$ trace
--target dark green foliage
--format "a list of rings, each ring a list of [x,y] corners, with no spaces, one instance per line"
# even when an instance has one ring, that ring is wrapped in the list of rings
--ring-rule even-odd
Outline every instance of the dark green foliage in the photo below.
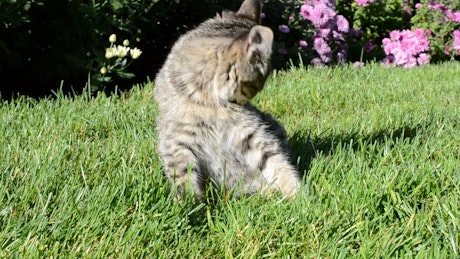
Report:
[[[0,67],[0,89],[2,98],[10,98],[12,91],[37,96],[51,94],[50,89],[57,89],[63,80],[66,91],[71,87],[77,92],[83,89],[88,81],[89,73],[98,73],[94,68],[94,62],[104,56],[105,49],[108,45],[109,34],[116,33],[119,38],[128,39],[143,51],[142,57],[129,68],[137,76],[129,80],[114,79],[113,84],[104,86],[111,91],[117,84],[119,88],[130,87],[137,82],[145,82],[147,77],[153,77],[156,70],[160,67],[172,44],[180,35],[205,19],[224,9],[235,9],[241,4],[237,0],[214,1],[195,1],[191,0],[171,1],[167,0],[151,1],[138,0],[134,1],[117,0],[105,1],[98,0],[92,1],[52,0],[44,1],[9,0],[0,2]]]
[[[2,2],[0,10],[6,10],[5,17],[11,17],[5,20],[0,29],[0,35],[1,43],[0,54],[3,58],[0,65],[1,90],[5,97],[11,91],[27,92],[33,94],[43,94],[47,87],[58,87],[61,80],[72,82],[77,85],[84,84],[87,71],[89,55],[92,50],[101,46],[100,42],[93,40],[110,29],[107,17],[96,14],[96,9],[88,4],[81,4],[75,1],[49,0],[51,1],[32,1]],[[26,4],[30,5],[27,11],[22,7]],[[21,10],[15,17],[14,10]]]

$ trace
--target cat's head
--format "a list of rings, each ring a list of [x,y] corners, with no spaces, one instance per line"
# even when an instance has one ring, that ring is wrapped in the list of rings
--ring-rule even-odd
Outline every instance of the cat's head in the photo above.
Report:
[[[273,34],[272,30],[267,27],[258,25],[253,27],[249,33],[247,38],[244,43],[243,48],[243,54],[237,65],[237,85],[233,96],[229,96],[229,101],[234,101],[241,104],[246,102],[253,98],[257,93],[263,89],[266,80],[271,70],[270,59],[272,51]]]
[[[242,17],[249,19],[257,23],[258,24],[252,27],[247,35],[244,39],[242,44],[237,44],[233,47],[239,48],[241,53],[237,71],[238,83],[233,95],[229,95],[229,100],[242,104],[253,98],[263,87],[271,69],[270,62],[272,51],[273,38],[274,38],[273,32],[270,28],[260,25],[260,20],[263,1],[261,0],[245,0],[242,4],[236,15]]]
[[[178,93],[192,101],[199,103],[226,105],[230,102],[233,103],[244,104],[261,91],[270,72],[270,58],[272,53],[273,33],[271,29],[260,25],[260,19],[263,0],[245,0],[237,12],[229,12],[225,11],[220,15],[207,20],[178,40],[172,50],[156,84],[160,86],[163,82],[174,85]]]

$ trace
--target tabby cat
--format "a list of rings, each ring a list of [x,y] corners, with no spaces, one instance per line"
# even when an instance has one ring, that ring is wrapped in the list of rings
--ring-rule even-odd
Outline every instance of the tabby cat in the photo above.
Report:
[[[266,193],[279,190],[283,195],[291,197],[295,195],[300,185],[300,177],[294,166],[290,162],[287,146],[286,132],[282,126],[270,116],[259,111],[248,102],[262,89],[270,71],[270,58],[272,50],[273,34],[270,28],[259,25],[262,5],[262,0],[245,0],[237,12],[225,11],[221,14],[204,22],[195,29],[180,37],[173,47],[164,65],[157,75],[155,81],[154,98],[158,105],[157,129],[159,139],[158,148],[166,175],[181,195],[190,189],[197,199],[201,199],[209,182],[218,190],[231,191],[234,196],[249,195],[259,191]]]

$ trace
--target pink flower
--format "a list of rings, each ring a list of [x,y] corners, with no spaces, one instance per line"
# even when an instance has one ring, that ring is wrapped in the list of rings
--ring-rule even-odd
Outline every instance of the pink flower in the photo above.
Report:
[[[397,40],[399,40],[400,35],[400,31],[394,30],[390,32],[390,39],[394,41]]]
[[[417,63],[420,65],[425,65],[430,63],[430,58],[428,54],[424,53],[422,53],[422,55],[421,53],[417,59]]]
[[[352,66],[356,68],[364,67],[365,64],[363,62],[357,61],[353,63],[352,62]]]
[[[446,45],[444,49],[444,54],[449,55],[450,55],[451,50],[451,46],[450,45]]]
[[[313,8],[311,5],[308,5],[306,4],[301,6],[301,15],[305,20],[309,20],[311,16],[311,12]]]
[[[453,45],[453,49],[459,52],[460,52],[460,30],[455,30],[453,33],[453,40],[454,38]]]
[[[333,38],[337,40],[341,40],[343,41],[345,40],[344,35],[344,33],[337,31],[333,30],[335,31],[332,31]]]
[[[392,41],[388,38],[384,38],[382,41],[382,43],[384,48],[384,52],[388,55],[390,55],[392,51],[393,48],[395,48],[391,45],[393,45]]]
[[[284,33],[288,33],[290,32],[290,28],[286,25],[282,24],[284,25],[279,25],[278,28],[280,32]]]
[[[429,55],[425,52],[429,50],[430,44],[427,31],[419,28],[412,31],[408,30],[397,31],[397,30],[390,32],[390,38],[386,38],[382,41],[384,50],[387,55],[387,57],[391,56],[394,62],[397,66],[401,66],[406,68],[415,67],[413,66],[428,64],[429,62]],[[384,62],[388,62],[386,59]]]
[[[407,59],[407,60],[403,66],[405,68],[409,68],[416,67],[417,65],[417,60],[416,58],[412,56],[408,56]]]
[[[304,40],[300,40],[298,44],[299,44],[300,47],[304,47],[308,46],[308,43]]]
[[[328,54],[320,55],[320,59],[324,62],[322,63],[327,63],[331,62],[332,58],[332,54],[331,56],[332,53],[326,53]]]
[[[337,27],[338,31],[346,33],[348,33],[349,29],[349,23],[345,17],[341,15],[337,15],[336,18]]]
[[[324,66],[324,62],[319,58],[314,58],[311,60],[311,64],[316,67],[322,67]]]
[[[416,9],[420,9],[424,6],[420,3],[417,3],[415,6]]]
[[[429,10],[430,9],[433,10],[437,11],[436,10],[447,11],[448,8],[446,7],[444,3],[437,3],[437,4],[433,2],[428,5]]]
[[[399,66],[403,66],[407,63],[409,62],[408,57],[409,56],[400,49],[397,49],[392,52],[394,52],[395,64]]]
[[[301,15],[303,18],[308,20],[312,22],[312,24],[316,27],[322,27],[327,24],[328,21],[336,15],[335,11],[330,8],[328,8],[324,3],[323,5],[322,3],[314,6],[308,5],[302,5],[301,8]]]
[[[372,3],[376,0],[355,0],[357,4],[362,5],[360,6],[365,7],[370,3]]]
[[[332,49],[330,47],[323,38],[319,37],[318,37],[314,39],[314,48],[317,52],[317,53],[321,55],[325,55],[329,53],[331,53]]]
[[[348,21],[344,16],[338,15],[335,11],[335,4],[336,0],[304,0],[304,5],[301,6],[300,13],[303,19],[310,21],[315,28],[315,32],[313,36],[313,48],[320,57],[312,60],[312,64],[325,64],[331,62],[333,58],[337,58],[337,62],[344,63],[346,60],[348,47],[344,43],[346,34],[350,30]],[[298,46],[302,47],[307,46],[306,41],[300,41]],[[334,46],[334,54],[332,48]]]
[[[453,21],[460,23],[460,12],[458,11],[454,11],[456,12],[449,12],[447,15],[448,18]]]
[[[315,35],[325,38],[326,40],[330,40],[331,30],[331,28],[319,28],[321,29],[316,30],[316,34]]]
[[[412,11],[410,7],[406,5],[404,5],[403,8],[404,12],[409,15],[412,14]]]

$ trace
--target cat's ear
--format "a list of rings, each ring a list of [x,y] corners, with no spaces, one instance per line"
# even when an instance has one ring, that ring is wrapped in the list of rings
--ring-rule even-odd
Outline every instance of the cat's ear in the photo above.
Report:
[[[260,18],[263,2],[263,0],[245,0],[242,4],[237,13],[237,15],[243,16],[255,21],[259,24],[260,24]]]
[[[273,40],[274,37],[273,32],[270,28],[263,26],[257,25],[252,28],[249,34],[246,47],[246,53],[247,57],[251,64],[253,64],[262,57],[267,58],[271,56]]]

